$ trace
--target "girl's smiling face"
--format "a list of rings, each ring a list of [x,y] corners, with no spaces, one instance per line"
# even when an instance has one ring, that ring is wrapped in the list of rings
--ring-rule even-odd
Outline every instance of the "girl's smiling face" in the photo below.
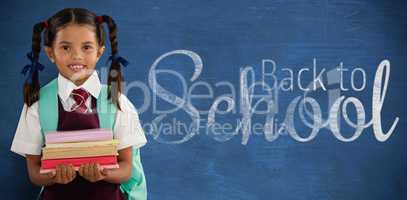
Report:
[[[105,48],[104,46],[100,46],[97,40],[94,28],[89,25],[69,24],[58,31],[51,47],[46,46],[45,50],[51,61],[55,63],[59,71],[59,73],[70,80],[78,86],[84,83],[93,72],[99,59],[103,53]]]

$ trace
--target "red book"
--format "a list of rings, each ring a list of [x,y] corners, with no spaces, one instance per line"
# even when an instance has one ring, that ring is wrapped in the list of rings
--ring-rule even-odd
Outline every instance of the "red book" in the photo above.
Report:
[[[114,156],[106,156],[92,157],[74,158],[58,159],[54,159],[42,160],[41,163],[41,169],[45,170],[46,169],[52,169],[56,168],[57,165],[62,164],[67,164],[67,165],[71,164],[75,167],[80,167],[80,165],[95,162],[93,163],[98,163],[101,165],[117,165],[117,156],[112,155]]]
[[[113,165],[100,165],[102,169],[114,169],[119,168],[119,165],[117,164]],[[57,170],[54,168],[52,169],[40,169],[40,173],[43,174],[51,172]],[[73,168],[77,171],[79,171],[79,168],[81,167],[75,167]]]

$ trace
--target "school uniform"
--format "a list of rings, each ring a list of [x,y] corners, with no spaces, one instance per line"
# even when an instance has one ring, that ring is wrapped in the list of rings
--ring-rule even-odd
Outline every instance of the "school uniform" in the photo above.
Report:
[[[77,86],[59,73],[57,80],[58,86],[57,90],[58,94],[58,120],[57,131],[78,130],[96,128],[100,128],[96,105],[102,87],[96,71],[80,86]],[[55,184],[44,188],[43,199],[108,199],[115,200],[124,199],[124,194],[120,191],[119,184],[114,184],[103,181],[99,181],[95,183],[88,182],[78,175],[73,181],[67,184]],[[44,145],[44,141],[38,109],[38,101],[31,106],[24,105],[10,151],[12,151],[23,156],[27,154],[34,155],[41,155],[41,150]],[[133,148],[139,148],[146,144],[147,141],[142,128],[140,124],[137,112],[133,105],[125,95],[121,94],[119,98],[119,102],[121,109],[116,111],[116,119],[113,130],[115,138],[119,140],[118,150],[132,146]],[[87,94],[85,104],[80,104],[80,107],[84,109],[77,113],[77,100],[74,95],[77,90],[83,91]]]

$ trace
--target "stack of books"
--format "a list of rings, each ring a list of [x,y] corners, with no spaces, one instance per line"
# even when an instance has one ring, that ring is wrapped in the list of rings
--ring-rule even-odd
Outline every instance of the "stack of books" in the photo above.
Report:
[[[46,145],[42,150],[41,168],[39,173],[46,173],[55,170],[56,166],[62,164],[70,165],[71,164],[74,166],[75,170],[79,170],[80,166],[87,163],[97,163],[104,168],[110,169],[119,167],[117,161],[117,157],[118,153],[117,148],[118,140],[113,139],[113,134],[111,130],[105,129],[86,129],[88,130],[70,131],[58,131],[45,134],[45,139]]]

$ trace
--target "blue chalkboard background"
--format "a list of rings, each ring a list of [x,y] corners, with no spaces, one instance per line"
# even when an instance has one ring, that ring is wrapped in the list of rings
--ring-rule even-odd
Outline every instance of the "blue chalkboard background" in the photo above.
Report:
[[[202,130],[187,141],[179,144],[169,144],[175,136],[159,136],[150,129],[145,129],[149,143],[142,148],[142,158],[148,184],[149,199],[382,199],[407,199],[407,135],[407,110],[405,106],[407,83],[405,77],[407,73],[407,24],[406,3],[401,1],[360,1],[356,0],[340,1],[287,1],[283,0],[259,1],[128,1],[121,1],[2,1],[0,11],[0,55],[2,63],[0,68],[1,108],[0,125],[1,129],[0,158],[2,165],[0,194],[2,199],[34,199],[39,189],[31,184],[28,178],[24,158],[9,151],[23,104],[21,88],[24,78],[19,72],[28,61],[24,54],[30,50],[33,24],[43,20],[64,7],[85,7],[97,13],[110,15],[116,20],[119,30],[119,52],[133,63],[124,69],[126,81],[144,83],[153,96],[154,92],[148,83],[150,69],[155,60],[165,53],[180,49],[192,51],[202,58],[203,67],[201,75],[195,81],[204,81],[213,86],[223,80],[234,84],[239,99],[240,70],[247,66],[253,67],[257,78],[261,78],[263,59],[273,59],[279,68],[286,67],[296,71],[307,66],[311,68],[315,57],[320,68],[333,69],[341,62],[349,69],[359,67],[366,71],[367,80],[365,92],[341,93],[359,98],[365,106],[367,121],[371,119],[371,103],[373,80],[377,67],[382,60],[387,59],[391,64],[390,80],[382,112],[383,129],[387,131],[396,117],[401,118],[392,136],[384,142],[377,141],[371,127],[365,129],[360,137],[350,143],[337,140],[328,129],[322,129],[314,139],[308,142],[299,142],[284,134],[274,141],[267,141],[263,134],[251,135],[246,144],[242,144],[242,131],[225,141],[218,141],[211,135]],[[188,86],[194,70],[193,62],[187,56],[177,55],[169,57],[159,64],[156,69],[173,69],[186,78]],[[280,93],[278,118],[282,121],[288,104],[303,92],[295,88],[293,92]],[[208,110],[216,98],[230,91],[222,87],[214,88],[214,97],[192,101],[193,106],[202,110]],[[178,81],[170,75],[156,78],[160,85],[178,96],[182,93]],[[41,60],[47,67],[41,74],[42,85],[56,76],[57,70],[42,53]],[[128,91],[127,95],[138,109],[144,103],[141,90],[136,88]],[[143,124],[149,124],[158,116],[151,105],[139,115]],[[176,119],[189,124],[191,117],[182,110],[170,114],[165,120]],[[216,117],[219,122],[235,122],[243,117],[240,113]],[[321,105],[324,118],[329,114],[321,96],[313,96]],[[159,98],[156,107],[169,108],[175,107]],[[264,123],[264,116],[252,116],[252,123]],[[202,113],[200,125],[205,128],[208,115]],[[196,88],[194,94],[207,94],[205,88]],[[354,133],[353,129],[344,127],[342,132]],[[107,58],[107,52],[100,63],[100,69]],[[304,82],[310,77],[304,75]]]

